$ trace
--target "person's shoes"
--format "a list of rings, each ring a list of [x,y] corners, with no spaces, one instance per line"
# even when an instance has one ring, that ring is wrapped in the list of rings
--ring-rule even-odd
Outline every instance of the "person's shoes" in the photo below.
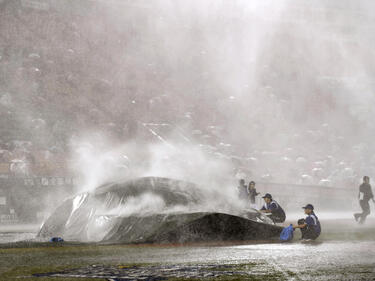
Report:
[[[303,239],[302,238],[301,243],[308,243],[314,241],[313,239]]]
[[[354,214],[355,221],[358,222],[358,214]]]

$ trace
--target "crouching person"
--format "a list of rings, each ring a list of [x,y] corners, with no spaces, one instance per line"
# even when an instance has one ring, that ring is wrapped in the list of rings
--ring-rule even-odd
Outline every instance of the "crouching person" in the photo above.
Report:
[[[263,198],[265,202],[264,206],[260,209],[260,212],[265,213],[273,222],[277,223],[281,223],[285,221],[286,217],[285,213],[281,206],[274,200],[273,199],[271,194],[267,193],[266,195],[261,198]]]
[[[315,240],[320,235],[321,231],[321,226],[318,218],[315,214],[313,205],[309,204],[302,208],[305,209],[305,214],[308,216],[304,219],[302,219],[298,220],[298,224],[293,226],[294,229],[299,228],[301,231],[302,235],[302,239],[306,240],[308,239]]]

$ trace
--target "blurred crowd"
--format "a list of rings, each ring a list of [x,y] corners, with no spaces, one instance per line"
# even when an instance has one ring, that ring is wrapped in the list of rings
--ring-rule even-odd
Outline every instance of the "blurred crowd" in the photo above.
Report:
[[[191,22],[183,17],[168,19],[174,23],[164,23],[169,12],[143,2],[138,6],[130,5],[121,10],[95,1],[53,1],[1,0],[0,8],[0,173],[22,176],[49,175],[63,175],[67,173],[70,140],[85,131],[94,130],[121,142],[136,138],[148,141],[165,141],[173,135],[173,141],[193,143],[208,154],[233,164],[233,174],[239,178],[251,178],[262,181],[343,187],[351,186],[359,175],[375,173],[375,158],[366,141],[368,137],[360,129],[362,122],[349,106],[338,104],[330,93],[342,91],[343,83],[337,79],[323,79],[322,73],[311,68],[301,75],[298,66],[306,60],[304,53],[296,52],[289,56],[289,48],[304,49],[291,43],[295,35],[286,23],[272,34],[272,42],[280,47],[276,50],[271,46],[266,46],[255,64],[250,58],[248,64],[257,70],[257,85],[240,84],[236,79],[227,83],[239,88],[233,89],[221,81],[223,77],[233,80],[236,72],[228,73],[225,68],[225,60],[217,60],[212,47],[218,45],[209,32],[216,34],[224,47],[233,40],[240,40],[244,34],[233,32],[259,19],[247,20],[240,15],[235,22],[230,16],[219,21],[208,14],[208,24]],[[187,34],[193,37],[161,37],[158,31],[165,33],[170,27],[176,35]],[[333,51],[331,55],[340,60],[340,55]],[[256,93],[250,98],[245,98],[249,92]],[[291,37],[288,44],[278,44]],[[325,44],[331,46],[333,42],[325,40]],[[290,93],[292,88],[297,94]],[[335,110],[340,114],[331,114]],[[345,123],[345,128],[338,125]]]

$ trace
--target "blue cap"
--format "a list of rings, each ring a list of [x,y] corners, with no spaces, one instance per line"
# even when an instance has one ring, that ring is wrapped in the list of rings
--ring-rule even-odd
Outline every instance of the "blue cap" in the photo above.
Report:
[[[301,208],[306,209],[314,210],[314,206],[312,204],[308,204],[304,207]]]
[[[270,193],[266,193],[262,198],[267,198],[272,199],[272,195]]]

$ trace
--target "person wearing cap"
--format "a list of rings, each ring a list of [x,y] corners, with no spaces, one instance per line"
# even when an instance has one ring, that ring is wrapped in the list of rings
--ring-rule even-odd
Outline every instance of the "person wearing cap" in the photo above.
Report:
[[[371,186],[369,182],[370,182],[370,178],[368,176],[364,176],[363,178],[363,182],[360,186],[359,189],[358,200],[359,198],[359,203],[362,209],[362,213],[358,213],[354,214],[354,217],[357,222],[359,219],[359,223],[362,224],[365,222],[366,218],[370,213],[370,207],[369,202],[370,198],[375,204],[374,196],[372,192]]]
[[[268,214],[270,214],[269,217],[271,219],[276,223],[281,223],[285,221],[286,217],[284,210],[281,207],[275,200],[274,201],[271,194],[267,193],[262,198],[264,199],[265,203],[263,207],[261,208],[260,212]]]
[[[319,236],[321,232],[321,226],[318,218],[315,214],[314,212],[314,208],[312,204],[308,204],[302,209],[304,209],[307,216],[305,219],[299,219],[297,225],[293,225],[293,229],[299,228],[301,231],[303,240],[307,240],[309,239],[314,240],[319,237]]]
[[[258,193],[255,187],[255,182],[253,181],[251,181],[248,186],[247,191],[250,201],[251,204],[254,205],[255,205],[255,202],[256,196],[260,194],[261,193]]]

